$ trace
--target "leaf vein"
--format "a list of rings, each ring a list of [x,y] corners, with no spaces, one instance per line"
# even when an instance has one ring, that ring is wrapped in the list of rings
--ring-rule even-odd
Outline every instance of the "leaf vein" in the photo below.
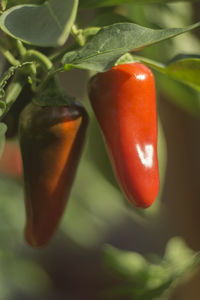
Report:
[[[46,5],[48,9],[50,14],[54,20],[61,32],[62,32],[63,29],[62,26],[54,13],[52,8],[50,4],[50,2],[46,2]]]

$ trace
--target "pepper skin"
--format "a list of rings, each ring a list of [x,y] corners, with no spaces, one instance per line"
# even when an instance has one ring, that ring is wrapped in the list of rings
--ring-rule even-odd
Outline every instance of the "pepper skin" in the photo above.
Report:
[[[131,63],[116,66],[103,73],[99,73],[92,78],[89,83],[89,98],[95,114],[101,129],[115,175],[118,182],[122,190],[130,202],[138,207],[145,208],[149,207],[154,202],[159,190],[159,177],[157,153],[157,125],[156,102],[156,97],[154,77],[151,71],[144,65],[140,63]]]
[[[86,130],[88,122],[88,117],[84,108],[79,104],[75,103],[70,106],[54,106],[42,107],[31,102],[24,110],[20,116],[19,135],[23,165],[24,177],[24,192],[27,220],[25,230],[25,236],[28,243],[34,247],[41,247],[47,245],[57,228],[69,196],[84,143]]]

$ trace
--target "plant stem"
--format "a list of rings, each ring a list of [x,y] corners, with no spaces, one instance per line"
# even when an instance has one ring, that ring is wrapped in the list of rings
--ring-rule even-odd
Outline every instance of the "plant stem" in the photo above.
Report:
[[[71,29],[71,32],[73,36],[74,36],[77,41],[77,43],[81,46],[83,46],[84,45],[86,41],[84,36],[83,34],[83,30],[81,29],[77,29],[79,28],[75,25],[73,25]]]
[[[85,36],[86,39],[91,36],[94,36],[95,35],[100,31],[101,27],[91,27],[83,29],[83,31],[82,31],[84,36]]]
[[[54,62],[61,58],[66,53],[70,51],[76,50],[79,46],[80,45],[77,40],[77,42],[72,43],[72,44],[67,46],[60,51],[55,53],[56,54],[52,54],[49,58],[52,62]],[[102,28],[98,27],[94,27],[90,28],[87,28],[82,30],[82,32],[86,39],[90,36],[93,35],[94,35]],[[82,44],[81,46],[83,46]]]
[[[39,64],[43,66],[44,69],[48,71],[52,69],[53,65],[51,61],[47,56],[40,52],[36,50],[32,50],[32,49],[27,51],[25,56],[24,57],[23,61],[35,61],[39,63]]]
[[[7,59],[10,64],[15,66],[20,64],[20,62],[16,59],[15,58],[11,53],[10,51],[6,49],[6,48],[2,42],[1,40],[0,42],[0,51],[5,58]]]
[[[25,84],[27,80],[26,81],[26,76],[20,72],[17,72],[12,81],[7,88],[5,96],[4,101],[6,105],[6,109],[3,111],[1,111],[0,117],[0,121],[6,115],[10,108],[13,104],[21,92],[23,87]]]
[[[21,57],[22,59],[24,57],[27,51],[23,44],[20,40],[16,40],[16,46]]]
[[[158,63],[158,62],[145,57],[144,57],[133,55],[133,58],[147,64],[149,66],[155,69],[161,71],[159,72],[164,72],[165,70],[165,65],[161,63]]]
[[[37,87],[32,90],[37,93],[38,92],[45,88],[45,87],[51,78],[55,76],[54,75],[61,71],[63,71],[63,67],[59,68],[48,73],[47,75],[41,83],[41,84],[37,86]]]

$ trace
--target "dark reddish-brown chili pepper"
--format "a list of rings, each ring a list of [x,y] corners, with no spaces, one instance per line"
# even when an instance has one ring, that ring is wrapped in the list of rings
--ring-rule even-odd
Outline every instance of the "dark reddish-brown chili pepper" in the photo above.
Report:
[[[23,164],[26,214],[27,218],[25,233],[26,239],[29,244],[35,247],[40,247],[46,245],[53,235],[57,227],[68,199],[80,157],[85,137],[86,130],[88,122],[88,117],[86,111],[80,104],[76,103],[69,106],[54,106],[42,107],[31,102],[23,111],[20,118],[19,135]]]

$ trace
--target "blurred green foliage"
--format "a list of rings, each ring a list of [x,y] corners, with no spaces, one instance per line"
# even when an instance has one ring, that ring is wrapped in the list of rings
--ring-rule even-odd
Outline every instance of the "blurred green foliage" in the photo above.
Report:
[[[158,145],[161,182],[160,194],[152,208],[142,211],[133,208],[124,197],[118,187],[114,178],[99,129],[92,113],[89,108],[91,119],[88,135],[88,139],[68,205],[57,234],[47,249],[33,250],[26,245],[23,236],[24,221],[25,223],[22,181],[7,177],[3,173],[0,177],[0,299],[5,300],[33,300],[76,299],[78,287],[82,284],[90,289],[95,288],[98,294],[110,281],[113,287],[113,280],[101,266],[99,256],[92,256],[104,242],[113,242],[122,248],[124,240],[132,248],[137,248],[137,243],[149,248],[150,241],[158,244],[157,237],[150,237],[152,223],[154,224],[161,218],[165,223],[164,206],[162,199],[162,193],[165,180],[165,172],[167,161],[166,143],[161,123],[159,123],[159,136]],[[125,282],[125,286],[119,285],[116,289],[105,292],[103,299],[115,299],[122,294],[122,300],[124,293],[130,295],[131,299],[159,299],[167,290],[171,292],[178,281],[190,273],[199,262],[199,256],[195,256],[193,252],[187,248],[183,241],[176,238],[168,243],[163,259],[155,255],[147,259],[137,252],[119,250],[111,246],[106,246],[105,251],[106,266],[118,274]],[[192,22],[193,14],[193,7],[191,3],[178,3],[163,5],[154,4],[148,5],[126,5],[112,9],[112,17],[114,21],[117,13],[141,25],[157,28],[185,26]],[[156,73],[156,79],[158,91],[158,107],[162,95],[177,106],[192,115],[199,116],[200,97],[198,93],[190,88],[163,75]],[[165,63],[181,52],[200,54],[200,42],[196,35],[191,32],[143,50],[138,54]],[[110,14],[111,9],[96,11],[97,19],[93,23],[108,22],[105,17]],[[84,259],[88,255],[90,259],[90,264]],[[99,275],[93,275],[95,267]],[[70,286],[71,284],[73,290],[70,295]],[[79,85],[76,81],[75,84],[78,90]],[[89,281],[94,277],[96,282]],[[20,1],[10,1],[15,4]],[[141,242],[144,236],[146,241]],[[163,234],[163,239],[168,240]]]
[[[23,194],[22,184],[15,180],[16,179],[7,178],[2,175],[0,177],[0,189],[1,193],[0,200],[0,299],[13,299],[13,296],[19,293],[28,297],[28,296],[33,295],[37,297],[42,293],[49,290],[51,283],[49,276],[40,265],[30,258],[23,256],[20,250],[24,245],[23,237],[24,215]]]
[[[163,259],[155,255],[149,257],[149,259],[145,259],[142,255],[134,252],[129,252],[120,250],[108,245],[104,247],[104,262],[107,267],[120,276],[126,279],[122,285],[105,292],[107,299],[117,299],[120,294],[124,296],[126,299],[141,300],[149,299],[147,300],[169,299],[170,293],[180,281],[191,275],[196,270],[200,263],[200,254],[195,254],[195,252],[188,248],[184,241],[180,238],[175,237],[168,242]]]

